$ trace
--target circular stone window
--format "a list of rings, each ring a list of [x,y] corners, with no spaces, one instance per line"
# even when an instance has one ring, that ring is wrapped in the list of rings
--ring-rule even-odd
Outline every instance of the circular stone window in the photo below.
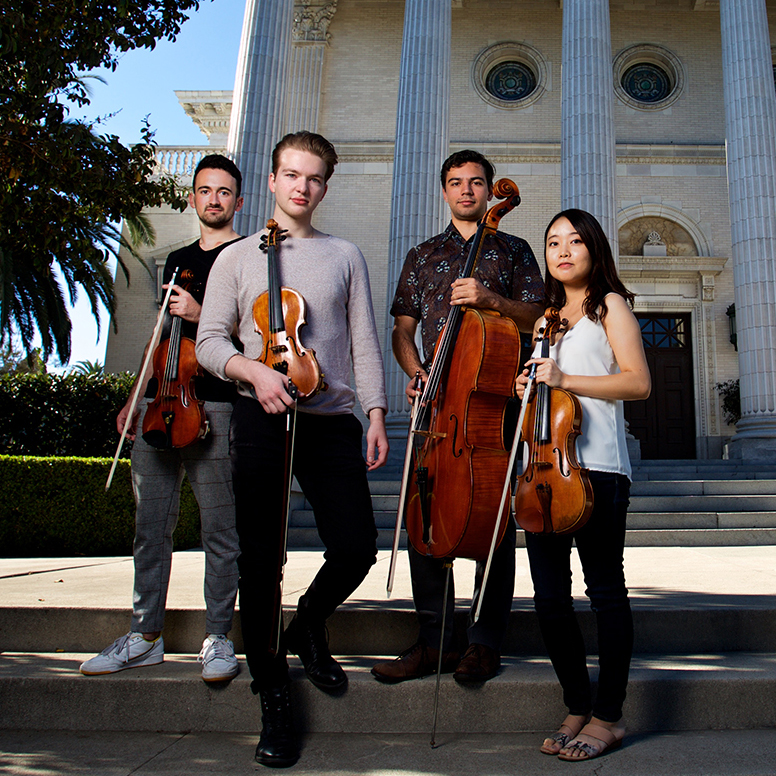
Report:
[[[496,99],[506,101],[514,101],[523,99],[531,94],[536,89],[536,77],[530,68],[521,62],[505,61],[494,66],[488,73],[485,80],[486,89]]]
[[[638,110],[661,110],[670,106],[681,94],[684,82],[684,73],[680,60],[668,50],[655,45],[641,45],[628,48],[619,54],[614,61],[614,80],[615,90],[619,98],[629,106]]]
[[[652,103],[662,101],[671,95],[671,80],[666,72],[659,66],[649,63],[633,65],[623,74],[622,85],[626,93],[634,99],[640,102]]]
[[[538,99],[546,91],[547,67],[538,51],[524,44],[510,43],[500,43],[483,50],[474,61],[472,68],[472,83],[479,96],[490,105],[507,110],[526,107]]]

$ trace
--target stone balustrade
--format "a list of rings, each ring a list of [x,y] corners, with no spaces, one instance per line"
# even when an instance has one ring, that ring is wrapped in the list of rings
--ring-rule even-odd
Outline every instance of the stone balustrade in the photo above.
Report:
[[[182,178],[190,178],[196,166],[203,157],[209,154],[219,153],[225,154],[227,149],[210,146],[193,147],[173,146],[157,146],[155,156],[157,173],[170,175]]]

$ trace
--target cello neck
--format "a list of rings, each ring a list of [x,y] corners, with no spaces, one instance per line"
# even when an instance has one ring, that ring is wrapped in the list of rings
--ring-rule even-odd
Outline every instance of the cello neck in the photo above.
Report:
[[[447,361],[454,347],[464,309],[459,305],[451,305],[444,331],[436,350],[427,385],[427,396],[432,399],[436,394],[444,371],[442,367]],[[486,228],[485,218],[479,224],[471,245],[461,278],[467,278],[472,277],[478,263]],[[423,417],[425,412],[422,408],[418,415],[420,421]]]

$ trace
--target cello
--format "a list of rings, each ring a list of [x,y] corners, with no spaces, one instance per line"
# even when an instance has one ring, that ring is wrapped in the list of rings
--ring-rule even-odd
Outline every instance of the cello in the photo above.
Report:
[[[454,305],[451,310],[436,347],[430,371],[419,402],[415,402],[408,436],[407,451],[389,573],[388,594],[392,586],[401,521],[404,517],[409,542],[421,554],[443,560],[446,570],[431,742],[434,748],[448,595],[453,558],[485,559],[492,532],[500,542],[507,528],[508,504],[496,515],[494,492],[507,473],[509,454],[503,441],[508,401],[513,397],[515,380],[520,368],[520,341],[517,323],[495,311]],[[487,211],[476,231],[461,277],[473,277],[482,253],[485,235],[494,235],[502,218],[521,203],[518,188],[511,180],[501,179],[492,187],[495,198],[502,200]]]
[[[520,340],[516,322],[494,311],[453,306],[439,338],[419,409],[409,431],[414,449],[415,468],[408,485],[404,517],[409,540],[418,552],[436,558],[464,557],[479,560],[485,559],[497,517],[495,495],[507,474],[509,453],[504,444],[504,428],[507,405],[514,395],[514,382],[520,367]],[[518,187],[509,179],[501,179],[494,184],[494,197],[504,200],[489,208],[477,229],[462,276],[473,277],[482,251],[484,236],[495,234],[501,218],[520,204]],[[506,522],[502,519],[499,541],[506,529]]]
[[[195,341],[182,335],[182,317],[173,315],[169,338],[160,342],[153,354],[153,374],[157,381],[157,394],[148,405],[143,422],[142,437],[150,445],[160,449],[183,448],[206,436],[209,426],[204,409],[204,402],[196,397],[195,378],[204,374],[195,356]],[[181,287],[188,292],[193,291],[193,273],[187,269],[181,273]]]

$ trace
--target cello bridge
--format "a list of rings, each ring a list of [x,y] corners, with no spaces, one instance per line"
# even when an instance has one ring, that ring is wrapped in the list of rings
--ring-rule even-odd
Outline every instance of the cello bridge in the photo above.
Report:
[[[427,438],[446,438],[448,434],[440,432],[433,432],[422,430],[416,430],[412,433]]]

